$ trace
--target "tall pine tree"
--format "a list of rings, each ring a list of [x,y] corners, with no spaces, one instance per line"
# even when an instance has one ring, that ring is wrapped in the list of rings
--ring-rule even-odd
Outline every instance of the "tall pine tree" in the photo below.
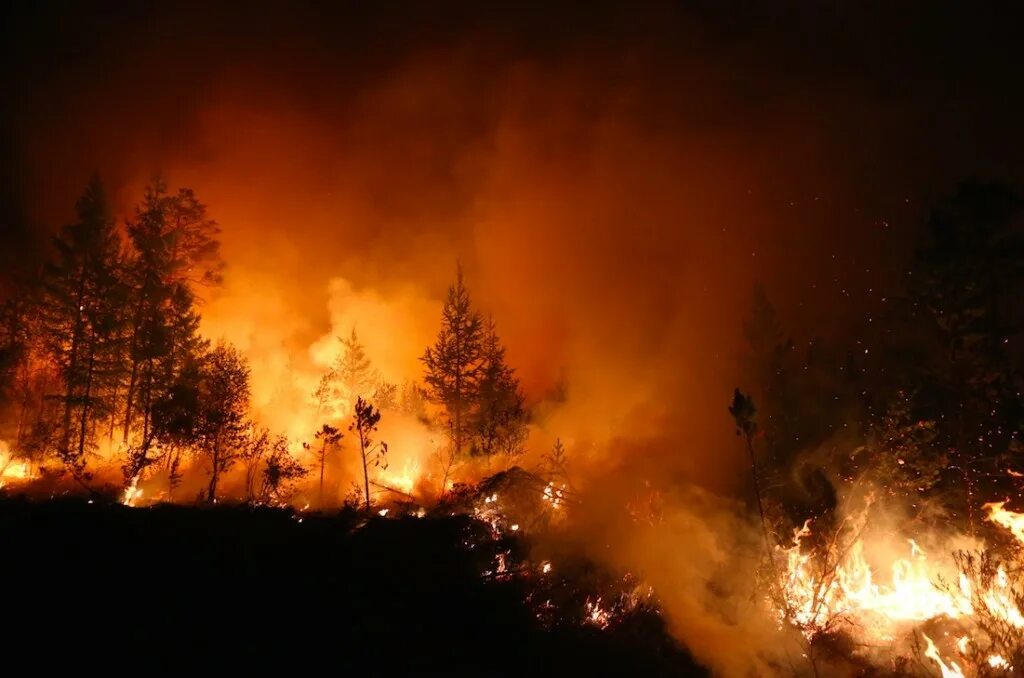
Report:
[[[473,307],[465,285],[461,267],[459,266],[455,283],[449,287],[442,311],[442,325],[434,345],[427,348],[422,358],[426,371],[424,379],[427,396],[431,402],[443,406],[446,415],[453,455],[459,455],[472,437],[470,411],[477,399],[483,364],[483,351],[484,329],[482,317]]]
[[[78,220],[63,229],[54,241],[57,256],[44,272],[41,311],[41,328],[46,346],[60,377],[62,392],[53,397],[62,404],[56,452],[67,468],[79,479],[84,475],[92,422],[103,416],[112,405],[108,399],[118,377],[122,310],[125,299],[121,267],[120,244],[107,198],[98,177],[93,177],[76,206]]]
[[[473,452],[489,457],[503,451],[509,459],[514,459],[525,441],[527,414],[517,378],[514,371],[505,361],[505,351],[496,330],[493,318],[489,316],[485,324],[481,344],[481,361],[475,407],[472,413]]]
[[[355,328],[353,327],[348,337],[338,337],[342,346],[342,350],[335,362],[333,370],[339,392],[339,401],[343,402],[348,410],[354,408],[356,402],[359,397],[366,397],[370,395],[376,382],[376,376],[364,346],[359,339]]]
[[[150,462],[148,452],[154,438],[151,417],[151,408],[170,388],[184,365],[206,347],[196,333],[199,320],[195,308],[195,287],[219,283],[222,264],[219,256],[218,227],[207,215],[205,206],[197,200],[191,189],[181,189],[175,194],[169,194],[165,184],[159,177],[147,188],[144,198],[128,228],[134,256],[131,268],[132,295],[129,350],[129,374],[125,397],[123,437],[126,444],[134,428],[140,435],[130,454],[135,460],[126,467],[144,469]]]

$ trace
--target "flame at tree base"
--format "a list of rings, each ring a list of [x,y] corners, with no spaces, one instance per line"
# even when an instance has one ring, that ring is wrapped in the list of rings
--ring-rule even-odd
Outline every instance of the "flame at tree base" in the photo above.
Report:
[[[879,550],[875,534],[866,529],[868,509],[855,519],[845,521],[825,544],[817,548],[806,546],[812,534],[810,520],[794,532],[790,546],[776,551],[780,580],[769,600],[781,623],[795,627],[809,643],[822,634],[844,633],[854,638],[862,648],[891,648],[903,642],[918,646],[918,635],[924,641],[923,656],[931,661],[945,678],[1013,672],[1013,650],[1024,651],[1024,593],[1011,578],[1007,568],[1020,569],[1020,548],[1024,543],[1024,513],[1009,511],[1003,502],[984,505],[989,521],[1011,532],[1018,545],[1006,563],[998,561],[982,543],[974,544],[975,551],[959,551],[946,558],[930,559],[914,538],[907,537],[908,554],[891,559],[887,571],[873,567],[867,553]],[[950,651],[958,656],[952,660],[923,630],[926,624],[950,624],[959,637]]]

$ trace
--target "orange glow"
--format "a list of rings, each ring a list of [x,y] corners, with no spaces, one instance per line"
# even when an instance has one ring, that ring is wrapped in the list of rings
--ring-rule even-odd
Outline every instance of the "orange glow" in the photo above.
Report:
[[[881,576],[867,558],[868,551],[881,551],[876,534],[863,532],[866,513],[852,520],[852,541],[845,542],[841,536],[831,541],[827,554],[803,548],[811,534],[810,521],[795,531],[791,545],[778,551],[783,564],[782,604],[776,606],[780,619],[791,621],[808,639],[825,630],[841,628],[870,645],[883,645],[894,643],[903,632],[931,619],[954,619],[969,632],[959,636],[954,645],[960,655],[966,657],[982,630],[978,625],[979,613],[1013,629],[1024,629],[1024,614],[1018,605],[1020,593],[1011,582],[1005,565],[999,564],[981,590],[947,558],[930,559],[913,538],[908,540],[909,554],[891,558],[887,576]],[[1019,542],[1024,543],[1024,515],[1005,509],[1005,502],[985,504],[989,520],[1009,531]],[[945,678],[961,678],[972,674],[955,661],[944,659],[936,645],[927,635],[922,634],[927,644],[924,655],[935,663]],[[982,657],[990,669],[1012,671],[1009,661],[1001,654],[992,653]],[[952,588],[942,582],[958,582]]]

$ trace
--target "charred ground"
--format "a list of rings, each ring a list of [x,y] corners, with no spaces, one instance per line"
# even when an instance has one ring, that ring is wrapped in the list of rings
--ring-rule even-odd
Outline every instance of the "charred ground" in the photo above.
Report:
[[[5,553],[0,570],[5,585],[7,605],[5,644],[28,657],[43,649],[48,660],[80,666],[175,668],[199,670],[313,666],[328,661],[377,674],[435,673],[472,675],[583,674],[706,675],[668,635],[661,617],[651,610],[637,609],[612,628],[598,629],[573,618],[542,624],[530,602],[539,595],[581,599],[598,573],[591,563],[569,563],[572,573],[556,578],[517,577],[481,578],[499,550],[525,551],[524,539],[491,540],[486,525],[466,516],[368,518],[356,511],[301,516],[290,510],[221,505],[199,507],[162,505],[137,510],[113,502],[68,498],[38,501],[20,496],[0,499],[0,539]]]

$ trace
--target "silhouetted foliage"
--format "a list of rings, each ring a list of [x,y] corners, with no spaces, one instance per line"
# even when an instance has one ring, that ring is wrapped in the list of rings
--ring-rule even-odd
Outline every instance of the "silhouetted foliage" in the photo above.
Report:
[[[479,384],[484,364],[483,357],[484,325],[481,315],[473,308],[460,265],[457,271],[456,281],[449,288],[442,310],[442,324],[434,345],[427,348],[422,358],[426,371],[424,378],[428,399],[444,408],[448,432],[452,445],[452,456],[460,455],[471,438],[471,412],[479,393]]]
[[[560,438],[557,438],[551,449],[542,456],[541,461],[541,473],[550,481],[558,481],[568,485],[572,485],[569,481],[568,466],[568,456],[566,452],[565,447]]]
[[[273,442],[270,453],[266,460],[265,466],[263,470],[263,481],[258,494],[259,501],[264,504],[272,502],[283,503],[290,499],[294,483],[308,475],[309,470],[304,466],[289,453],[287,439],[279,435]]]
[[[326,464],[329,453],[338,445],[343,437],[343,434],[337,428],[325,423],[320,430],[316,432],[315,439],[320,442],[317,451],[317,458],[319,469],[319,482],[318,499],[321,506],[323,506],[324,477]]]
[[[386,455],[388,450],[387,443],[380,441],[374,441],[372,434],[376,432],[382,414],[369,402],[364,400],[360,396],[357,400],[349,430],[356,432],[359,442],[361,463],[364,476],[365,505],[368,510],[371,505],[369,471],[370,466],[386,469],[387,465]]]
[[[204,361],[199,393],[199,414],[197,418],[198,450],[208,458],[210,465],[210,475],[206,498],[210,503],[216,499],[217,485],[221,474],[233,464],[244,445],[248,426],[249,384],[249,369],[244,359],[234,347],[219,343],[206,357]]]
[[[936,440],[947,448],[952,467],[957,471],[956,482],[945,489],[951,502],[965,505],[972,524],[975,489],[979,467],[1007,452],[1015,437],[1024,410],[1019,366],[1010,356],[1011,337],[1019,337],[1024,321],[1019,301],[1024,284],[1024,199],[1004,184],[973,180],[962,183],[954,194],[929,217],[927,243],[919,250],[910,281],[910,299],[915,317],[924,322],[923,359],[915,363],[917,370],[904,375],[913,381],[922,399],[918,408],[922,416],[936,423]]]
[[[472,413],[471,428],[474,437],[473,452],[490,457],[499,452],[505,454],[510,464],[522,453],[527,433],[527,413],[517,377],[505,359],[505,350],[497,334],[493,320],[490,316],[485,323],[481,345],[481,361],[475,406]]]
[[[119,360],[121,313],[126,296],[120,268],[119,242],[110,208],[98,178],[94,177],[76,207],[78,221],[64,228],[54,242],[57,258],[46,268],[43,278],[43,294],[39,305],[41,332],[47,354],[58,372],[61,391],[47,396],[60,402],[62,411],[56,453],[67,469],[79,480],[85,475],[86,455],[93,442],[90,435],[92,423],[108,415],[113,405],[111,394],[120,375],[121,364]]]
[[[219,257],[218,226],[206,215],[206,209],[189,188],[170,195],[162,178],[157,178],[147,187],[145,195],[127,229],[132,250],[127,276],[131,290],[128,347],[129,369],[125,395],[123,440],[127,443],[133,429],[138,428],[137,448],[141,457],[140,468],[146,468],[149,448],[154,438],[152,434],[151,407],[171,385],[186,362],[206,348],[197,331],[199,318],[195,308],[195,286],[219,284],[222,263]]]

